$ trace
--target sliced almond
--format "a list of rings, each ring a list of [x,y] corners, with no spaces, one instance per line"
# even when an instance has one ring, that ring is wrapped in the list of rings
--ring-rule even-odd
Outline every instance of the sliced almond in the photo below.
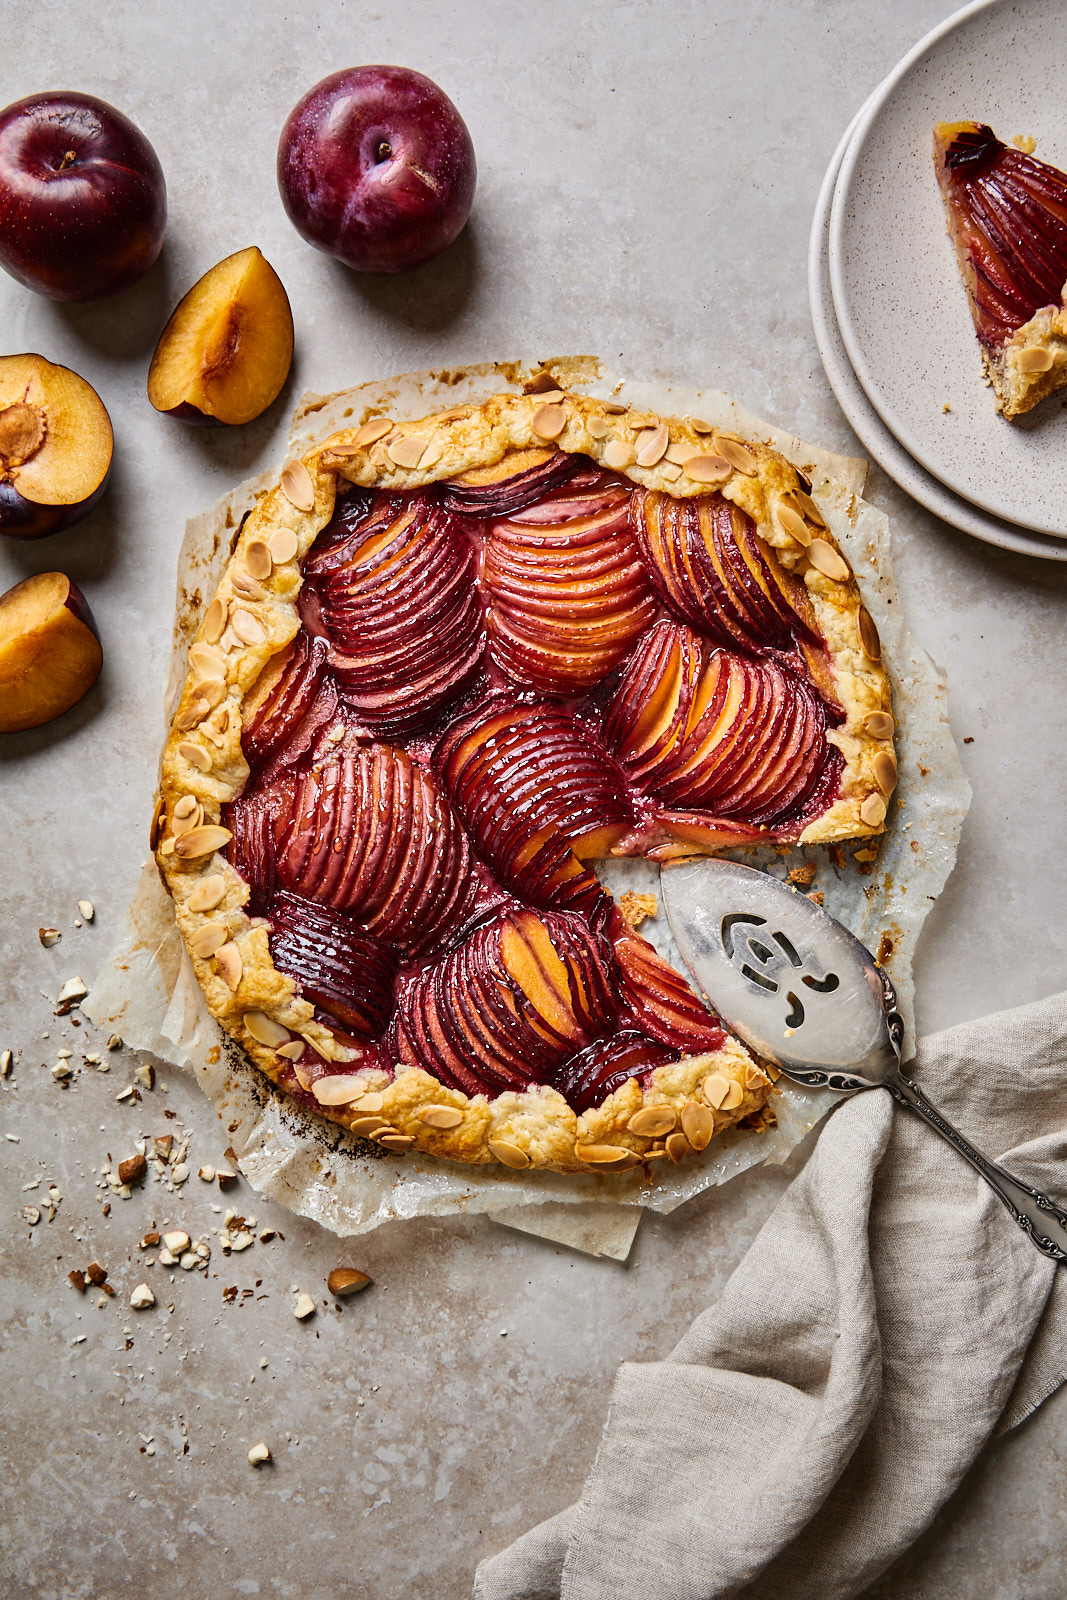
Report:
[[[213,762],[212,754],[202,746],[185,741],[178,743],[177,754],[199,770],[206,772],[211,769]]]
[[[263,643],[267,637],[266,630],[257,617],[247,609],[239,608],[232,615],[230,625],[239,640],[248,645],[253,646]]]
[[[725,1097],[718,1109],[729,1111],[735,1109],[742,1104],[744,1096],[741,1086],[735,1080],[731,1080]]]
[[[699,1152],[705,1149],[710,1142],[714,1132],[714,1119],[708,1108],[695,1101],[689,1101],[683,1106],[681,1114],[681,1127],[689,1143],[695,1151]]]
[[[174,804],[172,816],[177,819],[186,818],[195,812],[198,803],[194,794],[186,793]]]
[[[799,487],[794,492],[795,497],[804,515],[819,527],[826,527],[825,519],[816,502],[806,491]]]
[[[392,431],[394,424],[389,417],[379,417],[368,420],[357,431],[354,438],[354,443],[361,448],[374,444]]]
[[[701,1086],[704,1097],[711,1106],[716,1109],[722,1108],[731,1086],[731,1080],[719,1073],[711,1073],[704,1078]]]
[[[633,1153],[624,1147],[607,1144],[589,1144],[575,1143],[574,1152],[577,1159],[590,1165],[613,1166],[623,1162],[629,1164]]]
[[[898,777],[897,763],[892,753],[888,751],[878,751],[873,758],[872,767],[875,780],[885,796],[891,795],[896,786]]]
[[[225,601],[217,596],[209,606],[204,619],[203,630],[205,639],[210,643],[216,643],[223,633],[227,619],[227,606]]]
[[[198,702],[204,704],[210,709],[216,709],[226,697],[227,687],[225,680],[221,677],[210,677],[202,680],[197,687]]]
[[[298,1039],[278,1046],[277,1053],[291,1061],[295,1062],[301,1059],[307,1047],[303,1040]]]
[[[363,1290],[371,1284],[372,1280],[369,1275],[353,1268],[343,1267],[334,1269],[328,1274],[327,1287],[330,1293],[338,1297],[346,1297]]]
[[[206,960],[214,956],[230,937],[229,930],[224,924],[217,923],[207,925],[197,930],[190,940],[190,950],[195,957]]]
[[[405,469],[416,469],[426,448],[427,440],[418,436],[402,434],[388,446],[388,455],[394,464]]]
[[[317,1079],[312,1086],[312,1093],[320,1104],[333,1106],[348,1105],[360,1099],[363,1093],[364,1084],[362,1080],[351,1075],[338,1074]]]
[[[667,461],[680,467],[685,465],[688,460],[702,453],[701,447],[684,440],[671,443],[667,449],[665,457]]]
[[[261,1010],[256,1009],[244,1013],[243,1019],[244,1027],[253,1039],[268,1048],[275,1049],[290,1042],[292,1037],[286,1028]]]
[[[567,414],[561,405],[544,405],[535,412],[531,422],[533,432],[545,440],[556,440],[566,428]]]
[[[670,438],[667,425],[662,423],[655,427],[642,430],[635,439],[636,465],[646,468],[654,466],[663,458],[669,446]]]
[[[220,874],[213,874],[201,879],[188,898],[187,905],[190,911],[201,913],[215,909],[226,896],[226,879]]]
[[[738,441],[727,437],[719,436],[715,441],[717,450],[733,469],[747,475],[755,475],[758,470],[758,461],[756,456],[745,446]]]
[[[516,1169],[527,1168],[530,1164],[530,1158],[527,1153],[514,1143],[501,1139],[489,1139],[487,1143],[490,1151],[497,1160],[508,1167]]]
[[[248,574],[236,572],[231,576],[231,584],[236,593],[242,597],[254,601],[262,600],[265,596],[265,592],[261,584]]]
[[[844,581],[850,576],[850,569],[846,561],[834,547],[823,539],[816,538],[811,541],[807,551],[809,562],[824,575],[834,581]]]
[[[625,440],[614,438],[608,441],[603,453],[603,462],[607,467],[617,470],[622,469],[632,464],[635,458],[633,449]]]
[[[378,1112],[383,1109],[384,1101],[383,1095],[376,1091],[371,1091],[363,1094],[360,1104],[360,1109],[365,1112]]]
[[[696,433],[703,435],[712,434],[715,430],[715,425],[701,418],[691,417],[687,419],[690,425]]]
[[[176,716],[174,720],[174,727],[181,732],[188,731],[194,727],[207,715],[211,708],[206,699],[199,698],[192,701],[190,705]]]
[[[587,429],[592,438],[599,440],[606,438],[612,429],[612,422],[607,417],[594,416],[587,422]]]
[[[654,1105],[644,1107],[634,1114],[627,1123],[628,1131],[641,1137],[657,1138],[673,1130],[677,1122],[677,1114],[674,1108],[668,1105]]]
[[[245,563],[249,574],[253,580],[264,580],[270,577],[273,569],[273,561],[268,544],[262,539],[257,538],[250,541],[245,552]]]
[[[697,482],[711,485],[720,484],[730,476],[732,469],[729,462],[720,454],[701,454],[690,458],[684,469],[688,477]]]
[[[296,554],[299,547],[299,542],[295,533],[289,529],[278,529],[268,541],[268,548],[273,561],[277,565],[283,565],[291,561]]]
[[[558,380],[549,370],[539,370],[523,383],[523,392],[528,395],[541,395],[549,391],[558,392]]]
[[[197,677],[216,677],[225,675],[225,662],[221,651],[213,645],[201,640],[190,646],[188,656],[190,667]]]
[[[217,969],[229,989],[234,993],[239,986],[243,975],[243,962],[239,948],[234,941],[222,945],[216,952],[214,957]]]
[[[850,734],[841,730],[833,729],[828,729],[825,736],[828,742],[838,747],[848,759],[854,759],[859,753],[861,749],[860,741]]]
[[[782,528],[798,543],[806,548],[810,546],[812,541],[812,535],[799,511],[787,504],[780,502],[776,510],[777,519]]]
[[[1037,374],[1050,371],[1054,363],[1054,356],[1050,350],[1042,347],[1029,347],[1020,351],[1017,361],[1018,370],[1023,373]]]
[[[460,1125],[464,1121],[463,1113],[456,1108],[445,1105],[429,1105],[421,1108],[416,1114],[419,1120],[428,1126],[437,1129],[450,1129]]]
[[[472,406],[458,406],[437,414],[433,420],[438,423],[450,423],[468,418],[472,413]]]
[[[401,1153],[413,1146],[414,1138],[395,1130],[374,1136],[376,1142],[394,1152]]]
[[[860,817],[865,824],[872,827],[878,827],[884,820],[887,809],[886,802],[881,794],[869,794],[860,806]]]
[[[764,1072],[757,1066],[749,1063],[745,1071],[745,1084],[751,1091],[765,1087],[770,1081]]]
[[[49,927],[41,927],[38,931],[39,941],[44,948],[53,948],[60,940],[62,936],[61,931],[57,929]]]
[[[674,1132],[668,1136],[665,1142],[665,1148],[668,1159],[674,1164],[679,1164],[689,1153],[691,1147],[683,1132]]]
[[[680,479],[683,474],[683,467],[666,461],[659,463],[659,470],[663,478],[672,483]]]
[[[857,617],[859,634],[864,651],[871,660],[877,661],[881,660],[882,652],[878,629],[872,617],[865,607],[860,606]]]
[[[865,733],[876,739],[888,739],[892,737],[895,731],[895,720],[889,712],[877,711],[868,714],[864,719],[862,726]]]
[[[297,510],[304,512],[312,512],[315,506],[315,492],[314,483],[306,466],[300,461],[293,461],[286,465],[280,477],[280,487],[283,494]]]
[[[364,1116],[356,1119],[348,1125],[351,1132],[364,1137],[372,1137],[379,1131],[385,1131],[390,1125],[382,1118],[378,1116]]]
[[[223,848],[232,838],[232,831],[220,825],[208,824],[190,830],[174,841],[174,853],[183,859],[189,859],[215,852]]]

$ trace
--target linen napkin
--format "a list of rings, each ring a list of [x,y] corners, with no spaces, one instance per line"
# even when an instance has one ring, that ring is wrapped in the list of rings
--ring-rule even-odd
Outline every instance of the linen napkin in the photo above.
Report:
[[[478,1567],[475,1600],[705,1600],[728,1596],[752,1600],[841,1600],[859,1593],[917,1538],[958,1484],[990,1435],[1015,1426],[1067,1377],[1067,1269],[1044,1259],[992,1191],[948,1144],[879,1089],[844,1101],[828,1121],[808,1162],[779,1203],[715,1305],[701,1312],[666,1361],[620,1368],[598,1453],[579,1501]],[[926,1038],[909,1070],[963,1133],[1025,1181],[1067,1203],[1067,993]]]

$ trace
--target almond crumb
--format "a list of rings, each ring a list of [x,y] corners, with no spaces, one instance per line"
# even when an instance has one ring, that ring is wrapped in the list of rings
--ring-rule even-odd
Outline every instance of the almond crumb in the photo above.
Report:
[[[303,1293],[298,1296],[294,1306],[294,1316],[299,1320],[304,1320],[314,1314],[316,1309],[314,1300],[309,1294]]]
[[[266,1443],[261,1441],[250,1448],[247,1456],[248,1462],[254,1466],[271,1463],[272,1457],[270,1450]]]

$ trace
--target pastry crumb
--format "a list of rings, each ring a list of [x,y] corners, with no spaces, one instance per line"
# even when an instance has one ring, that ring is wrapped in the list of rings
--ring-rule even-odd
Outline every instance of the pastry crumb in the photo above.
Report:
[[[807,863],[799,867],[793,868],[788,875],[788,881],[800,887],[810,887],[816,875],[817,869],[817,863]]]
[[[949,402],[945,402],[942,406],[942,413],[947,414],[952,412],[952,407]]]
[[[635,929],[646,919],[656,917],[658,913],[658,902],[655,894],[626,891],[619,898],[618,904],[622,915],[630,926]]]
[[[1028,134],[1013,136],[1011,141],[1014,146],[1023,153],[1028,155],[1033,153],[1036,147],[1036,141],[1034,137]]]

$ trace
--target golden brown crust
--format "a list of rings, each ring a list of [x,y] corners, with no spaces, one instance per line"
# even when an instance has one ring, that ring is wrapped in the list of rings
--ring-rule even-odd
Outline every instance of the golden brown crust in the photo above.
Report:
[[[300,1067],[277,1049],[304,1039],[328,1060],[353,1059],[271,960],[266,926],[246,915],[247,886],[225,861],[221,807],[240,793],[249,775],[240,744],[243,719],[265,667],[297,635],[301,561],[333,511],[338,482],[403,491],[493,466],[509,452],[555,447],[586,455],[643,486],[683,498],[718,489],[748,514],[785,567],[803,580],[832,659],[846,722],[834,736],[845,760],[839,797],[801,836],[805,843],[874,835],[883,831],[886,801],[895,781],[889,686],[872,621],[865,613],[854,577],[795,468],[774,450],[686,419],[662,418],[577,394],[546,391],[503,395],[402,425],[373,418],[337,434],[283,470],[279,485],[262,496],[242,527],[231,560],[190,652],[190,669],[162,756],[156,856],[211,1012],[273,1082],[292,1082]],[[326,1118],[397,1151],[414,1147],[459,1160],[588,1172],[622,1170],[661,1157],[673,1161],[765,1107],[774,1085],[741,1046],[728,1038],[722,1051],[656,1068],[645,1091],[634,1078],[581,1117],[551,1088],[467,1099],[420,1069],[398,1067],[396,1078],[354,1065],[347,1087],[351,1103],[319,1107]],[[658,1105],[656,1117],[632,1118]]]
[[[1042,400],[1067,386],[1067,302],[1041,308],[998,350],[983,350],[983,360],[995,393],[998,410],[1010,420],[1031,410]]]

